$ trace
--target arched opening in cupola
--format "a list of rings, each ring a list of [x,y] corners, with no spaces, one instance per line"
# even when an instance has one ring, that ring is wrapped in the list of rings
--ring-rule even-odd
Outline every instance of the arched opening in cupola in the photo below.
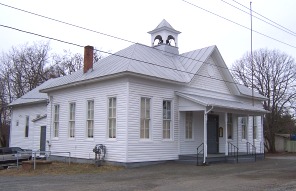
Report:
[[[167,44],[171,46],[176,46],[175,39],[172,35],[169,35],[166,41],[166,45]]]
[[[161,44],[163,44],[163,40],[161,36],[159,35],[157,35],[154,39],[154,41],[153,46]]]

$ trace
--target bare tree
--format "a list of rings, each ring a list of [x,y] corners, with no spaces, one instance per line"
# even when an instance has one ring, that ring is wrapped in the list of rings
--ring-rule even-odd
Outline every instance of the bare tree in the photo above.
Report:
[[[296,64],[294,59],[286,54],[275,50],[261,49],[253,52],[253,68],[252,65],[250,53],[245,54],[242,58],[236,61],[232,66],[232,73],[235,79],[246,86],[252,88],[252,67],[253,69],[253,85],[254,89],[264,96],[268,98],[263,104],[264,108],[270,112],[265,115],[264,124],[264,135],[266,142],[266,148],[271,152],[275,152],[275,134],[281,132],[286,125],[286,123],[293,121],[293,114],[295,113],[296,83]],[[289,121],[286,117],[290,117]]]
[[[45,67],[48,62],[49,43],[39,42],[30,45],[26,44],[18,47],[12,47],[8,53],[2,53],[0,60],[0,124],[0,143],[4,146],[8,145],[9,132],[10,118],[10,111],[8,107],[8,104],[17,98],[18,98],[47,80]]]
[[[7,53],[2,55],[1,61],[2,69],[1,71],[2,77],[5,82],[6,91],[8,92],[10,102],[14,99],[20,97],[29,91],[33,89],[42,83],[47,80],[44,69],[48,62],[48,53],[50,49],[49,43],[39,42],[32,45],[25,44],[25,45],[18,47],[14,47]]]
[[[10,112],[8,104],[35,88],[50,78],[54,78],[71,74],[79,70],[83,67],[83,57],[80,53],[73,54],[69,51],[64,50],[64,54],[53,54],[49,56],[50,47],[48,42],[35,42],[31,45],[26,44],[16,47],[12,47],[11,50],[6,53],[2,53],[0,60],[0,145],[8,145]],[[94,54],[94,62],[96,62],[103,57],[99,52],[95,51]],[[54,64],[50,66],[50,61]]]
[[[68,75],[81,69],[82,69],[83,65],[83,55],[78,53],[74,54],[69,50],[64,50],[62,55],[56,53],[52,55],[52,60],[53,64],[52,65],[49,69],[50,72],[52,77],[58,77]],[[99,51],[94,51],[94,55],[93,53],[94,59],[94,63],[98,61],[102,58],[102,56]]]

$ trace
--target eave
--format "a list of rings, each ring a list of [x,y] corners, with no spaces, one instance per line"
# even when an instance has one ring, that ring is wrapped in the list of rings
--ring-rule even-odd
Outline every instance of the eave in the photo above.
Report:
[[[42,93],[47,93],[53,91],[59,90],[72,87],[79,86],[92,83],[104,81],[118,78],[123,77],[132,76],[146,79],[151,80],[167,83],[169,83],[179,85],[184,85],[185,82],[181,82],[173,80],[171,80],[160,78],[153,76],[152,76],[136,73],[131,72],[127,71],[126,71],[118,73],[104,76],[102,76],[90,79],[84,80],[79,81],[54,87],[42,89],[39,91]]]

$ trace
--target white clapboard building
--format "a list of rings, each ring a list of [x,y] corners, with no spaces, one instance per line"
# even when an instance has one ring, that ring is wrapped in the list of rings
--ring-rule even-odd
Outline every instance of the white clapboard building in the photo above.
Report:
[[[263,115],[267,112],[263,109],[262,102],[266,98],[251,90],[236,83],[229,71],[217,47],[211,46],[180,54],[178,50],[178,36],[180,32],[175,29],[164,19],[154,30],[150,31],[151,37],[151,47],[136,43],[93,64],[93,47],[89,46],[85,47],[84,69],[70,75],[50,80],[10,104],[12,112],[10,145],[39,150],[45,150],[55,152],[71,152],[71,157],[79,159],[90,159],[94,157],[93,149],[96,144],[104,144],[107,149],[105,160],[111,162],[127,165],[142,163],[176,160],[182,155],[192,155],[197,153],[197,146],[204,152],[203,159],[205,163],[209,154],[218,154],[229,155],[230,150],[237,148],[239,152],[247,152],[249,148],[256,148],[257,153],[263,153]]]

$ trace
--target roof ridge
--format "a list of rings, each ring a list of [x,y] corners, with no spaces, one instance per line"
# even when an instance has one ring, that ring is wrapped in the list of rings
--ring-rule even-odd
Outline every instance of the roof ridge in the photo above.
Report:
[[[131,60],[135,58],[132,57],[134,56],[136,47],[138,44],[136,44],[138,43],[134,44],[133,51],[131,54],[131,59],[129,59],[127,66],[126,71],[129,71],[131,66]]]

